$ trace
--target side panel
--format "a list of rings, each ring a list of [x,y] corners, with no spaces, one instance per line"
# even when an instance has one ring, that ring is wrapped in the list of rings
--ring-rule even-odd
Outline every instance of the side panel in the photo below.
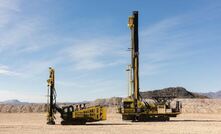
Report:
[[[107,118],[106,114],[107,116],[107,108],[106,107],[102,107],[101,110],[101,114],[100,112],[101,116],[101,120],[106,120]]]
[[[96,106],[92,106],[94,107],[88,107],[90,108],[83,109],[76,111],[73,112],[73,119],[83,119],[87,121],[95,121],[106,120],[106,107]]]

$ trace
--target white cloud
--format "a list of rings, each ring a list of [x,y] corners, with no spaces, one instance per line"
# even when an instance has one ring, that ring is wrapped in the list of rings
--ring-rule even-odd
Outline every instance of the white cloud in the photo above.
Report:
[[[19,72],[21,74],[20,77],[25,78],[33,78],[33,79],[39,76],[41,76],[48,73],[48,69],[50,66],[55,67],[53,66],[59,62],[59,60],[57,59],[52,59],[48,60],[39,60],[26,62],[25,66],[21,66],[20,68],[16,69],[18,73]]]
[[[126,90],[126,87],[123,87],[126,85],[126,81],[117,80],[113,79],[96,78],[92,79],[90,78],[86,78],[86,80],[84,79],[79,80],[74,82],[69,80],[63,81],[57,81],[57,85],[56,87],[58,96],[58,101],[62,102],[65,101],[70,101],[70,100],[74,101],[93,100],[97,98],[104,98],[114,96],[118,96],[126,94],[123,89],[125,88]],[[83,92],[84,96],[80,96]],[[118,89],[118,91],[115,90]],[[112,92],[115,91],[117,92]],[[74,94],[69,94],[72,93]]]
[[[0,0],[0,8],[7,10],[19,11],[19,6],[18,2],[20,1],[16,0]]]
[[[4,90],[0,89],[0,101],[3,101],[13,99],[19,99],[17,100],[28,102],[26,101],[31,102],[42,102],[42,100],[45,100],[46,103],[46,93],[45,95],[35,94],[24,92],[21,90],[17,91],[19,90],[13,91],[15,90]]]
[[[19,75],[19,73],[13,71],[9,69],[10,68],[4,65],[0,65],[0,75],[14,76]]]
[[[98,39],[85,39],[74,41],[73,45],[70,47],[65,48],[65,50],[62,50],[62,55],[67,58],[65,59],[70,59],[73,63],[74,64],[74,68],[78,70],[91,70],[98,69],[121,64],[124,62],[123,59],[125,55],[126,54],[121,51],[125,51],[121,49],[122,47],[123,41],[122,41],[118,39],[114,41],[110,38],[102,38]]]
[[[23,8],[21,4],[21,1],[17,0],[0,0],[0,53],[10,53],[10,57],[12,55],[17,55],[27,53],[31,53],[31,52],[40,50],[42,48],[55,44],[55,42],[59,39],[57,38],[55,39],[52,34],[48,33],[50,32],[44,32],[49,29],[47,29],[47,23],[43,17],[39,16],[33,16],[23,15],[22,12]]]
[[[16,0],[0,0],[0,28],[3,27],[9,23],[12,19],[15,12],[19,12],[20,10],[19,6],[19,2]]]
[[[11,55],[14,54],[18,54],[26,52],[26,53],[29,52],[35,51],[41,48],[42,47],[44,47],[49,46],[46,43],[48,40],[48,38],[41,34],[42,27],[39,21],[35,19],[30,19],[32,20],[23,20],[18,22],[9,28],[6,28],[4,31],[0,32],[0,48],[1,48],[0,52],[4,52],[9,51]],[[45,43],[41,43],[43,42],[41,41],[45,40]]]
[[[141,57],[141,61],[144,65],[141,66],[141,71],[143,75],[152,75],[163,72],[167,67],[164,66],[170,65],[174,63],[178,64],[181,62],[186,62],[182,60],[188,58],[186,57],[190,57],[200,53],[202,50],[200,49],[196,50],[190,48],[200,43],[198,41],[202,39],[200,37],[200,39],[196,37],[195,30],[197,31],[197,29],[192,28],[192,30],[186,30],[184,29],[189,27],[189,25],[195,25],[188,21],[193,18],[192,17],[191,15],[181,15],[179,16],[174,17],[170,18],[167,18],[147,27],[142,30],[141,29],[140,39]]]

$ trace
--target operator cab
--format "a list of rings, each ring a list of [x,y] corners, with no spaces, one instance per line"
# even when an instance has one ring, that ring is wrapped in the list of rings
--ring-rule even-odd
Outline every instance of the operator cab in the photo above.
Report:
[[[61,114],[61,118],[65,120],[72,119],[74,110],[74,108],[71,104],[70,106],[66,106],[62,107],[63,114]]]

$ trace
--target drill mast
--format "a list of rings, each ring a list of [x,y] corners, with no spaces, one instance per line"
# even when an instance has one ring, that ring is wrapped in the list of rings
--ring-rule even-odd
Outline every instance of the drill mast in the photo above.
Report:
[[[133,95],[135,110],[137,110],[137,103],[140,98],[139,93],[139,48],[138,31],[138,11],[133,11],[133,15],[129,17],[129,20],[128,25],[131,31],[131,57],[132,71],[133,91]]]
[[[55,110],[54,112],[54,107],[56,103],[55,100],[56,102],[55,87],[55,70],[53,68],[49,67],[49,79],[47,80],[49,93],[48,97],[49,97],[48,111],[47,124],[51,124],[51,125],[55,124],[55,120],[54,122],[55,119],[54,114]]]

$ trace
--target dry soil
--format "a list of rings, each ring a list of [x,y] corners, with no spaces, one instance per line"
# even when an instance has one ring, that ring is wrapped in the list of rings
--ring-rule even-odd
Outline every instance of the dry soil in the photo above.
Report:
[[[59,114],[57,116],[56,125],[46,125],[46,114],[42,113],[0,113],[0,134],[59,134],[109,134],[113,133],[122,134],[178,134],[221,134],[221,114],[180,114],[177,118],[173,118],[168,122],[138,122],[134,123],[126,121],[121,121],[121,115],[117,114],[111,111],[108,115],[108,120],[94,123],[90,123],[86,125],[82,125],[64,126],[60,125],[60,121]]]

